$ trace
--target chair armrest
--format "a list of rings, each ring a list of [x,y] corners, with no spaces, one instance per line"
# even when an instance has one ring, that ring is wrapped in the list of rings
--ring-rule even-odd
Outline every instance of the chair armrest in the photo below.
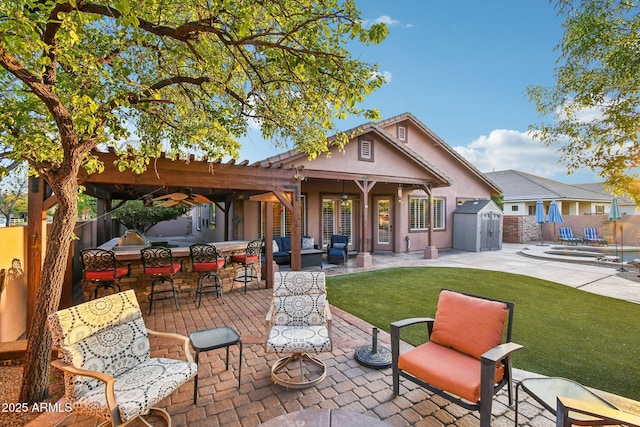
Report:
[[[327,325],[328,335],[330,339],[331,345],[331,351],[332,349],[333,340],[331,339],[332,333],[332,315],[330,310],[330,306],[329,302],[325,299],[325,314],[327,322]]]
[[[183,343],[184,349],[186,356],[188,362],[194,363],[193,355],[191,353],[188,337],[178,334],[174,333],[158,332],[153,330],[147,329],[148,334],[158,337],[173,339],[179,341]]]
[[[603,405],[594,406],[582,401],[572,399],[562,396],[557,396],[557,413],[556,427],[567,427],[571,425],[569,418],[569,411],[580,413],[599,419],[603,419],[603,424],[622,424],[634,427],[640,427],[640,416],[629,413],[619,410],[607,407]]]
[[[117,401],[116,403],[114,388],[115,380],[113,376],[97,371],[93,371],[75,367],[61,360],[55,360],[50,363],[54,367],[61,370],[67,374],[83,376],[93,378],[105,383],[105,398],[113,419],[117,419],[113,416],[117,411]]]
[[[481,357],[483,363],[486,360],[494,364],[503,359],[509,355],[513,352],[523,348],[523,346],[519,344],[511,342],[507,342],[499,345],[485,352]]]
[[[265,326],[264,341],[265,353],[267,349],[267,344],[270,332],[271,326],[272,316],[275,308],[273,300],[269,307],[265,320]]]
[[[399,329],[404,327],[413,325],[421,323],[425,323],[433,325],[434,319],[432,318],[409,318],[393,322],[390,325],[391,329]]]

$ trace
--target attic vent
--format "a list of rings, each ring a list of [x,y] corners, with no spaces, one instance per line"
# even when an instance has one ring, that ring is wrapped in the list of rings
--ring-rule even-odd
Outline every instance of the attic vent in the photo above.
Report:
[[[399,125],[397,128],[397,138],[401,141],[407,141],[407,130],[406,126]]]
[[[366,161],[373,161],[373,142],[369,140],[360,140],[359,160]]]

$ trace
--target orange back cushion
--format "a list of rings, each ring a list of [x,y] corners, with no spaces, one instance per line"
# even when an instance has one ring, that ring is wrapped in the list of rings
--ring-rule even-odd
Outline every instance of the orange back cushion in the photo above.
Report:
[[[429,340],[446,347],[449,347],[480,360],[482,354],[501,343],[508,311],[506,304],[500,302],[481,299],[450,291],[444,290],[440,293],[433,330]]]

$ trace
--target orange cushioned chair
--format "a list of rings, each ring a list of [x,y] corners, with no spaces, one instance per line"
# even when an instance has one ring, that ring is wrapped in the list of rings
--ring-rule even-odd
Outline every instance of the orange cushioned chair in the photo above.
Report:
[[[440,294],[435,318],[413,318],[391,323],[393,391],[395,397],[399,394],[400,376],[420,385],[437,394],[442,396],[467,409],[480,411],[480,427],[490,427],[493,395],[507,383],[510,406],[512,402],[511,353],[523,347],[511,342],[513,303],[465,294],[443,289]],[[401,328],[421,323],[428,325],[429,341],[402,354],[399,353]]]

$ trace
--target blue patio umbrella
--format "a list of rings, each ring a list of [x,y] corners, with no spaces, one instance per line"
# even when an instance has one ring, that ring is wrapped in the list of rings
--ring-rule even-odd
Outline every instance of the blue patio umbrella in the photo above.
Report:
[[[545,219],[544,205],[541,199],[538,199],[536,203],[536,211],[535,209],[536,222],[540,224],[541,238],[540,246],[544,245],[544,242],[542,234],[542,224],[546,222]]]
[[[550,204],[547,218],[547,222],[554,224],[554,238],[556,238],[556,223],[563,223],[564,221],[562,216],[560,212],[556,201],[552,200]]]

